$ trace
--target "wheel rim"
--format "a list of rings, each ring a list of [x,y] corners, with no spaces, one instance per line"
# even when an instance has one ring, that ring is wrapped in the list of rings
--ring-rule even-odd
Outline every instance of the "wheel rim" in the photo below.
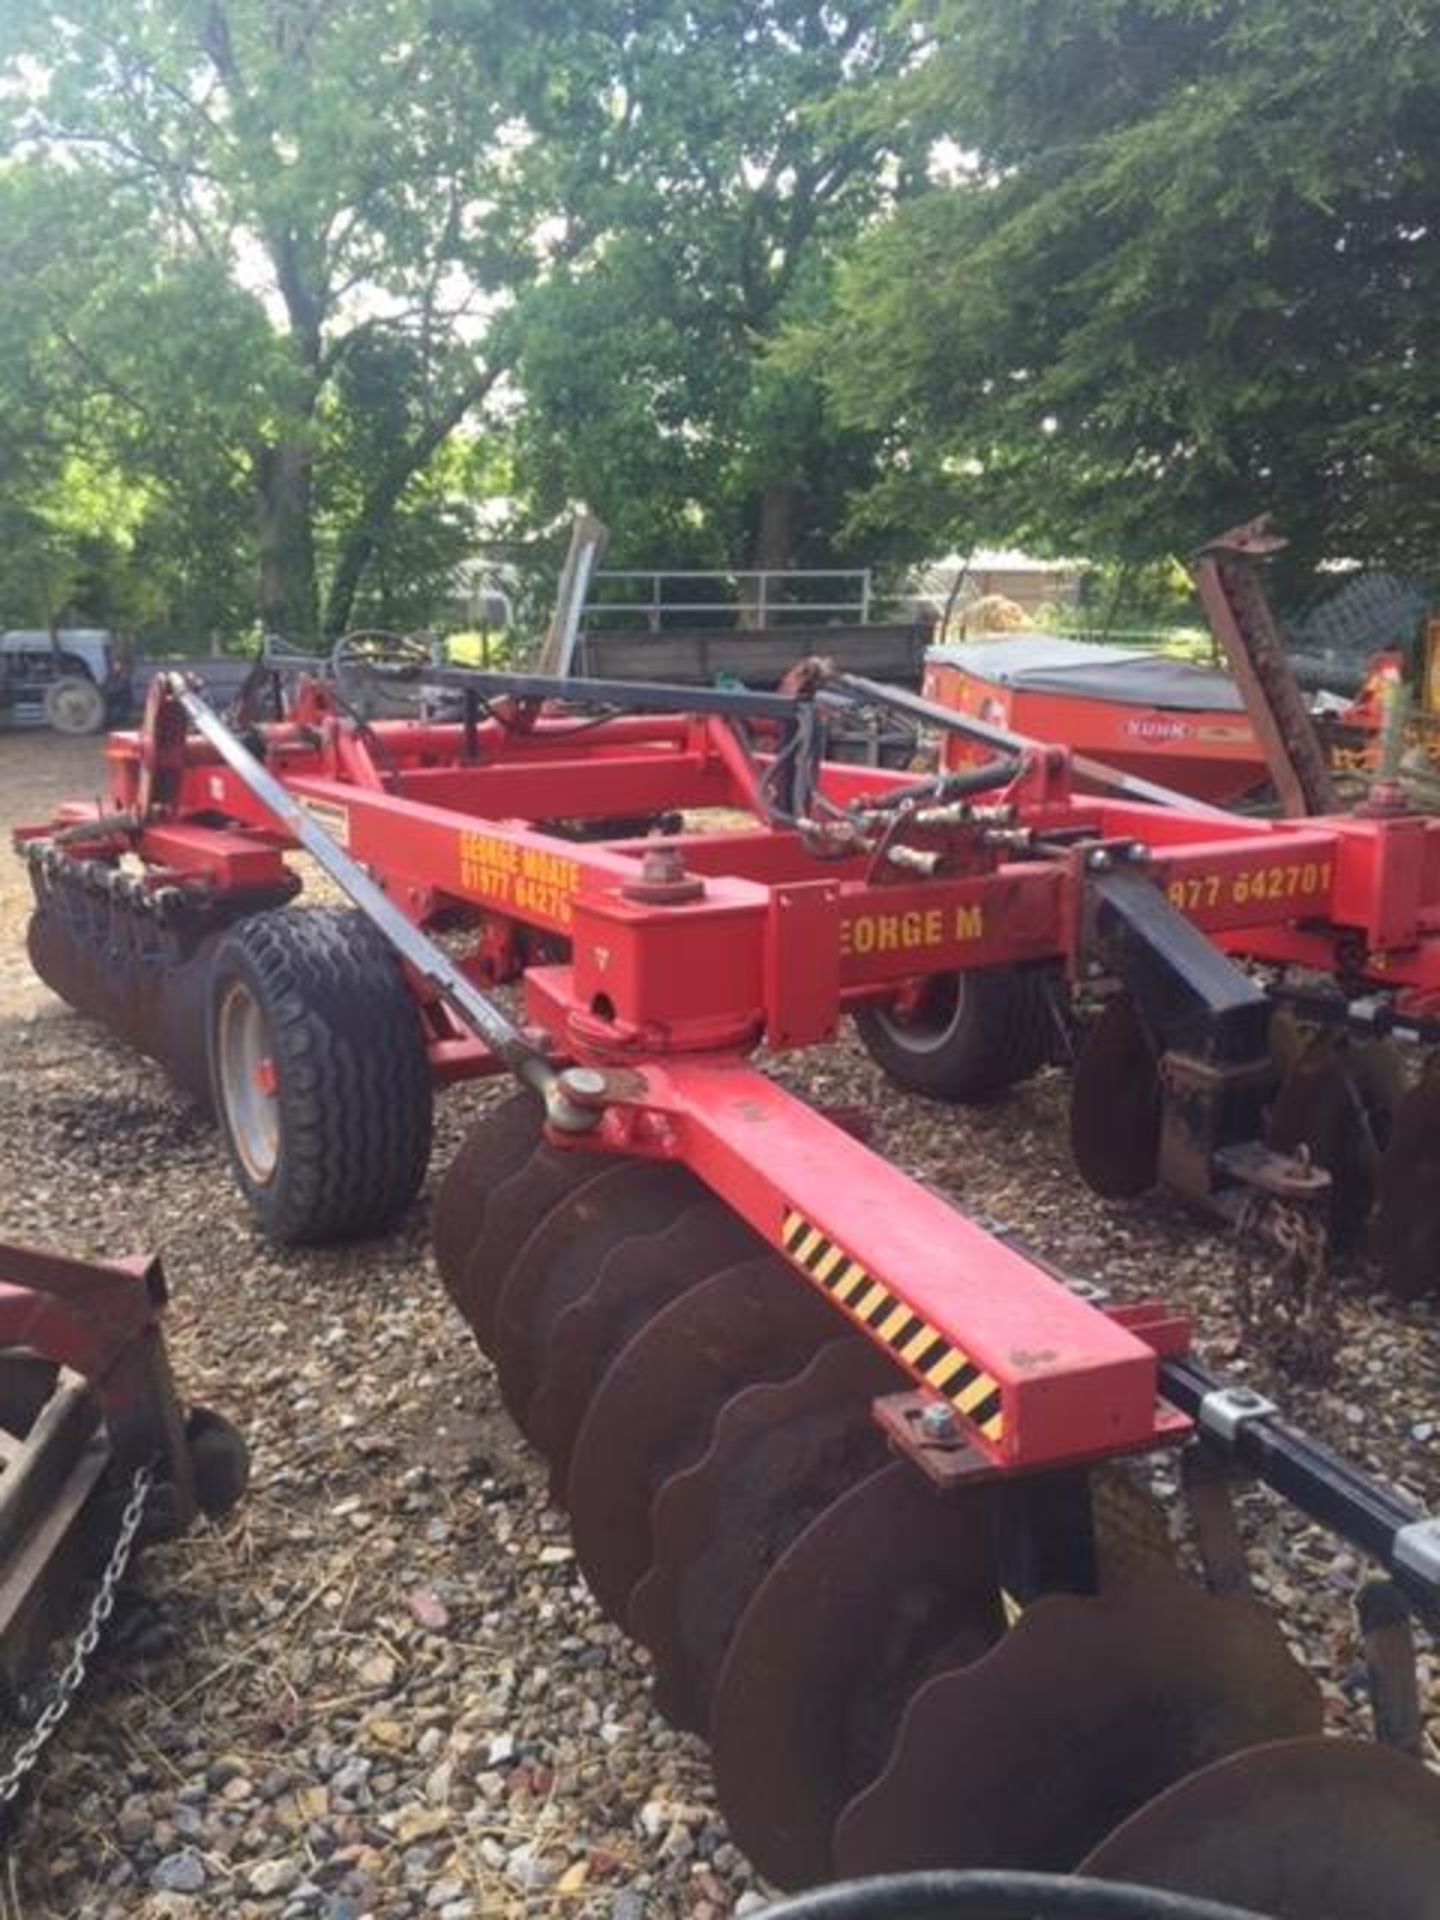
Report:
[[[268,1022],[256,998],[245,984],[236,981],[227,990],[220,1006],[217,1054],[220,1102],[229,1136],[248,1176],[259,1185],[273,1179],[280,1153],[280,1114],[277,1083]]]
[[[902,1002],[876,1007],[874,1016],[888,1038],[897,1046],[912,1054],[926,1054],[940,1050],[952,1036],[963,1015],[965,1000],[965,984],[962,974],[957,973],[933,977],[922,985],[908,1004]]]
[[[103,721],[103,700],[98,689],[89,683],[76,680],[62,680],[54,683],[50,692],[49,715],[53,726],[59,731],[67,733],[82,733],[92,731]]]

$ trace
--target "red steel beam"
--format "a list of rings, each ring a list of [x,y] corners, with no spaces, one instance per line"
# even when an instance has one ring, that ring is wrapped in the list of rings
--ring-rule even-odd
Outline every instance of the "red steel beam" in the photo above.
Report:
[[[625,1103],[607,1112],[600,1141],[618,1151],[682,1160],[729,1204],[847,1319],[893,1356],[898,1368],[948,1402],[976,1449],[996,1466],[1021,1472],[1163,1445],[1182,1436],[1187,1426],[1157,1408],[1158,1360],[1150,1345],[759,1073],[738,1063],[646,1063]]]

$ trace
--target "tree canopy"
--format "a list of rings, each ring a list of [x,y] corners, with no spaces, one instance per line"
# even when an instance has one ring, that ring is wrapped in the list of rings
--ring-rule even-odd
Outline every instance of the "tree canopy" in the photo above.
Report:
[[[1433,423],[1440,394],[1440,238],[1433,223],[1440,194],[1440,44],[1433,6],[1410,0],[1380,9],[1362,0],[922,0],[915,15],[925,45],[894,101],[937,144],[950,173],[869,234],[844,270],[839,319],[809,342],[845,423],[889,435],[889,469],[870,511],[949,514],[957,527],[1079,552],[1144,556],[1188,548],[1265,505],[1274,508],[1302,558],[1355,556],[1434,571],[1440,522]]]
[[[306,640],[366,618],[405,623],[429,616],[483,538],[550,539],[582,501],[612,523],[614,564],[652,567],[865,564],[993,542],[1130,564],[1162,559],[1269,505],[1307,563],[1328,555],[1435,571],[1436,202],[1440,195],[1440,37],[1417,0],[906,0],[534,0],[7,0],[0,26],[0,621],[48,619],[64,607],[201,644],[259,621]]]
[[[444,11],[419,0],[311,0],[12,0],[0,15],[0,58],[20,80],[4,97],[9,143],[60,200],[79,195],[51,230],[50,292],[45,343],[76,389],[108,397],[126,469],[155,488],[188,491],[202,473],[246,504],[258,566],[260,618],[301,638],[347,624],[361,577],[395,523],[413,481],[493,386],[500,369],[486,351],[488,311],[513,293],[526,247],[505,135],[514,111],[502,51],[518,34],[477,0]],[[338,444],[360,438],[368,452],[360,485],[329,486]],[[120,225],[125,245],[93,246]]]
[[[551,274],[520,307],[517,376],[525,396],[517,460],[533,517],[541,519],[578,494],[606,518],[631,564],[778,566],[833,563],[844,537],[848,494],[875,478],[876,433],[837,424],[812,369],[783,366],[769,351],[788,327],[827,313],[835,264],[869,221],[894,202],[910,172],[877,104],[901,66],[905,42],[891,30],[891,1],[720,0],[698,9],[678,0],[625,0],[619,8],[591,10],[591,31],[572,51],[564,85],[551,89],[534,118],[555,204],[566,209]]]

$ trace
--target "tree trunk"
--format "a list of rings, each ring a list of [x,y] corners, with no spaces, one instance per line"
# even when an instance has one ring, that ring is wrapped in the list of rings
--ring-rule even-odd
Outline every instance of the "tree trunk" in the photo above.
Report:
[[[260,610],[264,629],[303,645],[317,634],[316,578],[312,508],[313,456],[308,446],[291,441],[262,449],[257,462],[256,513],[260,561]]]
[[[483,399],[498,378],[499,367],[487,369],[458,391],[413,440],[397,446],[390,461],[370,478],[358,515],[341,540],[326,599],[324,632],[334,639],[350,627],[356,594],[379,546],[391,528],[397,508],[411,478],[422,471],[467,413]]]
[[[801,498],[800,488],[792,484],[784,483],[767,486],[761,495],[759,523],[754,543],[752,567],[765,572],[780,572],[789,567],[793,551],[794,525]],[[773,625],[774,583],[769,583],[763,593],[761,581],[745,581],[740,600],[740,623],[745,626]]]
[[[327,595],[324,622],[324,631],[332,640],[348,630],[351,624],[355,597],[366,572],[392,522],[399,500],[414,470],[408,457],[380,476],[367,491],[359,515],[343,536]]]

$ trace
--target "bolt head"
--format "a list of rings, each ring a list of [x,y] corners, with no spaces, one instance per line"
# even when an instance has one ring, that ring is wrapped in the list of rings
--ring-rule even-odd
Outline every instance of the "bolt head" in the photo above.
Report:
[[[939,1440],[950,1437],[955,1429],[955,1418],[950,1408],[936,1401],[925,1406],[920,1416],[921,1429],[926,1438]]]
[[[642,857],[642,878],[649,884],[670,884],[683,878],[685,872],[683,860],[678,850],[670,847],[659,847],[647,851]]]
[[[606,1092],[606,1081],[604,1073],[594,1068],[582,1067],[570,1067],[560,1074],[560,1085],[567,1096],[581,1105],[603,1102]]]
[[[1101,848],[1092,851],[1088,857],[1087,866],[1094,871],[1104,871],[1109,869],[1112,864],[1112,857],[1108,849]]]

